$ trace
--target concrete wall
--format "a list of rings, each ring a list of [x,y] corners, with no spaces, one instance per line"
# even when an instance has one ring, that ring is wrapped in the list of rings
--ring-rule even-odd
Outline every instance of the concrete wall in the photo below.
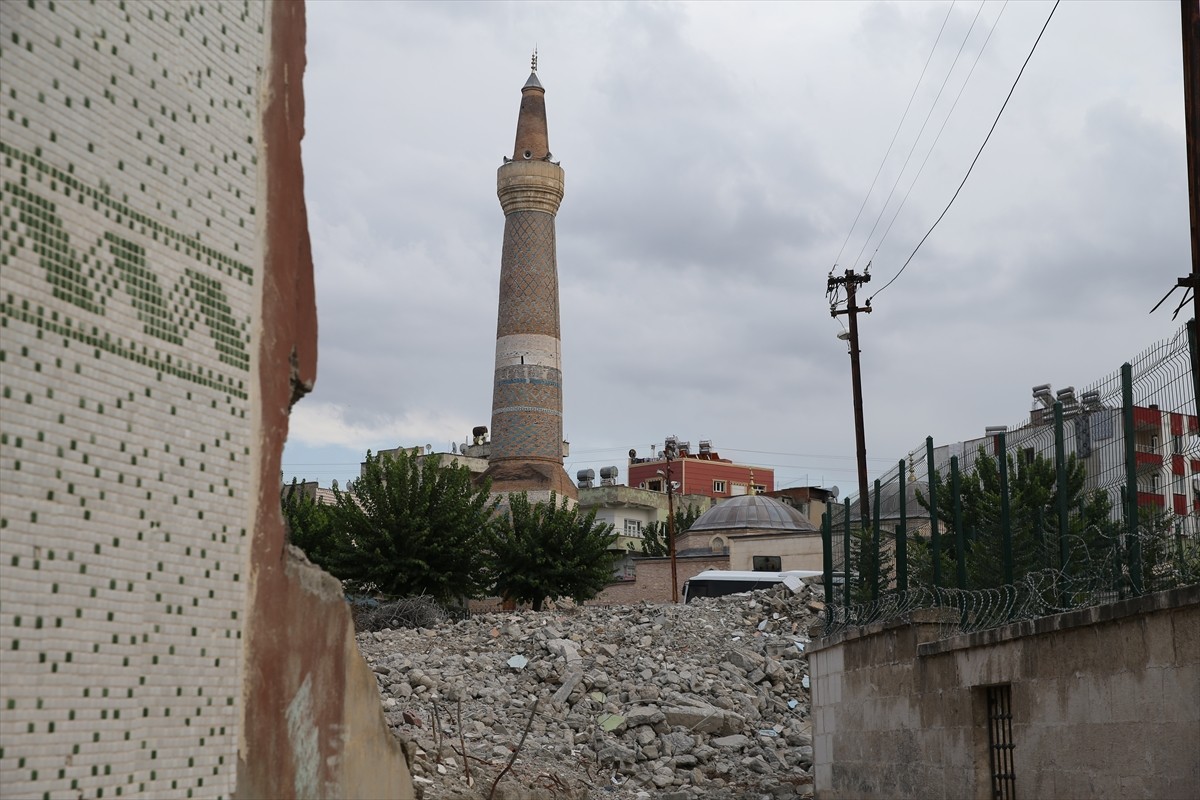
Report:
[[[1200,784],[1200,587],[1194,586],[939,641],[936,612],[916,612],[912,623],[879,624],[814,642],[809,651],[814,727],[814,779],[819,800],[839,798],[909,798],[957,800],[991,798],[985,687],[1008,684],[1011,690],[1013,755],[1016,795],[1026,797],[1194,799]]]
[[[588,605],[606,605],[629,604],[645,601],[660,603],[672,602],[670,558],[636,559],[636,579],[608,585],[594,600],[588,601]],[[688,579],[708,569],[729,569],[728,557],[723,555],[676,557],[676,572],[678,589],[681,597],[684,584]]]
[[[315,314],[300,153],[303,132],[304,6],[297,2],[5,2],[0,18],[0,371],[3,400],[0,430],[0,795],[7,797],[411,797],[404,760],[383,720],[374,679],[358,654],[340,586],[286,547],[279,506],[279,467],[290,405],[313,385],[316,362]]]
[[[758,535],[725,537],[729,548],[729,570],[753,570],[753,557],[757,555],[780,556],[782,570],[823,570],[823,553],[821,533],[816,532],[803,534],[786,534],[770,533]]]

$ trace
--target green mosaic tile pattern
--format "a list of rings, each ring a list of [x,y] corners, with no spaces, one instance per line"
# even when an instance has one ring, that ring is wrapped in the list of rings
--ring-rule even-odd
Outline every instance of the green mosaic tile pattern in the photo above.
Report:
[[[173,0],[7,0],[0,22],[0,528],[0,797],[219,798],[233,794],[238,727],[252,420],[249,411],[253,318],[261,289],[256,271],[257,91],[264,42],[264,4],[244,0],[196,3]]]

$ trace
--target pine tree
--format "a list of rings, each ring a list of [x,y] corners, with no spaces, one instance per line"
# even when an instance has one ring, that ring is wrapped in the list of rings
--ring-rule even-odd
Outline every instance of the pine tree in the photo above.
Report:
[[[1009,523],[1011,528],[1014,581],[1037,570],[1062,568],[1057,529],[1059,488],[1054,461],[1038,453],[1028,460],[1018,460],[1008,454]],[[1004,584],[1004,564],[999,465],[997,459],[981,448],[972,469],[960,477],[960,500],[967,585],[968,589],[993,588]],[[1076,561],[1079,553],[1104,552],[1114,531],[1110,520],[1111,504],[1106,494],[1099,491],[1084,495],[1086,468],[1073,454],[1067,458],[1065,487],[1069,516],[1069,550]],[[957,543],[953,523],[954,498],[948,476],[939,473],[936,480],[940,539],[942,586],[955,586]],[[932,558],[929,540],[920,537],[910,549],[910,571],[917,583],[932,584]],[[929,498],[918,490],[918,504],[929,510]]]

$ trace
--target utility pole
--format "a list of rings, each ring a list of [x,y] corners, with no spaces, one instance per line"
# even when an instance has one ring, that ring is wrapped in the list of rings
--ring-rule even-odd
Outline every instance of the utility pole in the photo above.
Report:
[[[1190,277],[1178,279],[1178,286],[1190,286],[1193,299],[1193,318],[1189,325],[1194,397],[1197,413],[1200,413],[1200,359],[1197,326],[1200,322],[1200,173],[1200,86],[1200,2],[1196,0],[1180,0],[1183,60],[1185,121],[1188,174],[1192,266]]]
[[[671,473],[671,464],[676,455],[674,439],[668,439],[665,443],[664,452],[665,462],[665,470],[657,470],[657,473],[663,476],[668,500],[668,516],[667,525],[671,575],[672,595],[672,602],[678,603],[679,599],[677,575],[677,566],[675,540],[675,525],[673,503],[673,489]]]
[[[1181,278],[1178,285],[1188,285],[1193,289],[1194,316],[1200,321],[1200,287],[1197,283],[1200,276],[1200,3],[1195,0],[1181,0],[1181,22],[1183,65],[1186,150],[1187,154],[1192,264],[1190,280]]]
[[[860,520],[864,529],[870,525],[864,422],[860,364],[860,353],[857,320],[858,313],[870,313],[872,310],[869,299],[863,307],[857,306],[856,293],[858,286],[870,281],[870,272],[858,275],[851,269],[847,269],[842,277],[828,276],[827,293],[835,298],[838,286],[844,286],[846,291],[846,308],[839,310],[836,302],[831,303],[831,316],[849,315],[849,339],[852,376],[854,415],[856,434],[860,513]]]
[[[1180,0],[1182,44],[1186,159],[1188,176],[1191,255],[1191,273],[1178,279],[1175,286],[1150,310],[1153,314],[1179,287],[1184,289],[1184,298],[1173,314],[1173,320],[1187,304],[1189,288],[1193,305],[1193,319],[1187,323],[1195,408],[1200,415],[1200,334],[1197,327],[1200,322],[1200,0]]]

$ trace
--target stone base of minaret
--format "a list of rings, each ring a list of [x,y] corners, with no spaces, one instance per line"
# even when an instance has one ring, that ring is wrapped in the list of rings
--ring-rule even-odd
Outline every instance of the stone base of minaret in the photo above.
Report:
[[[521,460],[522,461],[505,461],[491,464],[478,480],[491,479],[491,494],[526,493],[531,502],[548,501],[552,492],[558,498],[568,497],[574,501],[578,501],[578,489],[561,465],[549,462]]]

